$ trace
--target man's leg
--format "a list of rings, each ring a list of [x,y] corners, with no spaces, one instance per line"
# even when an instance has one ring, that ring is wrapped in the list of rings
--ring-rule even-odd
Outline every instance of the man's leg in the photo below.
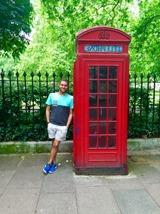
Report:
[[[51,153],[50,151],[50,157],[48,163],[50,164],[55,162],[58,150],[60,142],[61,141],[59,141],[55,139],[52,141]]]

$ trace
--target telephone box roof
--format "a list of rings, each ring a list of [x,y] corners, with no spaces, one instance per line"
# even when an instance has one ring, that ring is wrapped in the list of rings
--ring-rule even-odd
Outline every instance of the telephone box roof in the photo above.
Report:
[[[131,36],[124,32],[118,29],[112,28],[113,27],[99,26],[94,26],[96,27],[87,28],[82,30],[78,32],[76,36],[78,41],[93,40],[91,39],[97,40],[102,39],[100,40],[104,40],[111,41],[109,40],[120,41],[125,41],[130,42],[131,38]],[[101,39],[100,37],[101,35]]]

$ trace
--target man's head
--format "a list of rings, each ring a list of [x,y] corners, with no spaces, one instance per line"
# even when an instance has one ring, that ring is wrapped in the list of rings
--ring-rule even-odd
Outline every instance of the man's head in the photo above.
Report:
[[[68,87],[68,82],[66,80],[62,80],[60,81],[59,90],[61,94],[63,94],[67,91]]]

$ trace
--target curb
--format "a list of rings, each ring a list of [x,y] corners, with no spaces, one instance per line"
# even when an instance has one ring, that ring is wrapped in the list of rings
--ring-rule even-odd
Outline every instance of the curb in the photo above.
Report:
[[[0,145],[0,154],[11,154],[30,153],[49,153],[50,151],[51,145],[51,141],[42,141],[36,142],[31,141],[27,142],[1,142]],[[149,139],[128,139],[128,155],[131,155],[136,153],[139,154],[143,155],[146,154],[160,154],[160,138],[153,138]],[[73,141],[64,141],[66,142],[61,142],[59,149],[59,151],[60,153],[65,152],[71,153],[73,150]]]
[[[51,141],[40,141],[36,142],[30,141],[28,142],[1,142],[0,145],[0,154],[13,154],[30,153],[49,153],[51,148]],[[73,142],[71,141],[70,141],[61,142],[61,143],[59,147],[59,152],[66,152],[70,153],[72,152]]]

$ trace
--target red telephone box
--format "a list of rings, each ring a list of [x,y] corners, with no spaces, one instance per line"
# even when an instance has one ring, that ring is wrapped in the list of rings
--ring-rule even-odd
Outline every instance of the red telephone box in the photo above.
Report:
[[[77,51],[77,57],[74,66],[74,158],[75,172],[78,174],[127,174],[127,142],[128,98],[129,63],[128,48],[130,40],[130,36],[120,30],[102,26],[81,30],[83,31],[79,32],[76,39]]]

